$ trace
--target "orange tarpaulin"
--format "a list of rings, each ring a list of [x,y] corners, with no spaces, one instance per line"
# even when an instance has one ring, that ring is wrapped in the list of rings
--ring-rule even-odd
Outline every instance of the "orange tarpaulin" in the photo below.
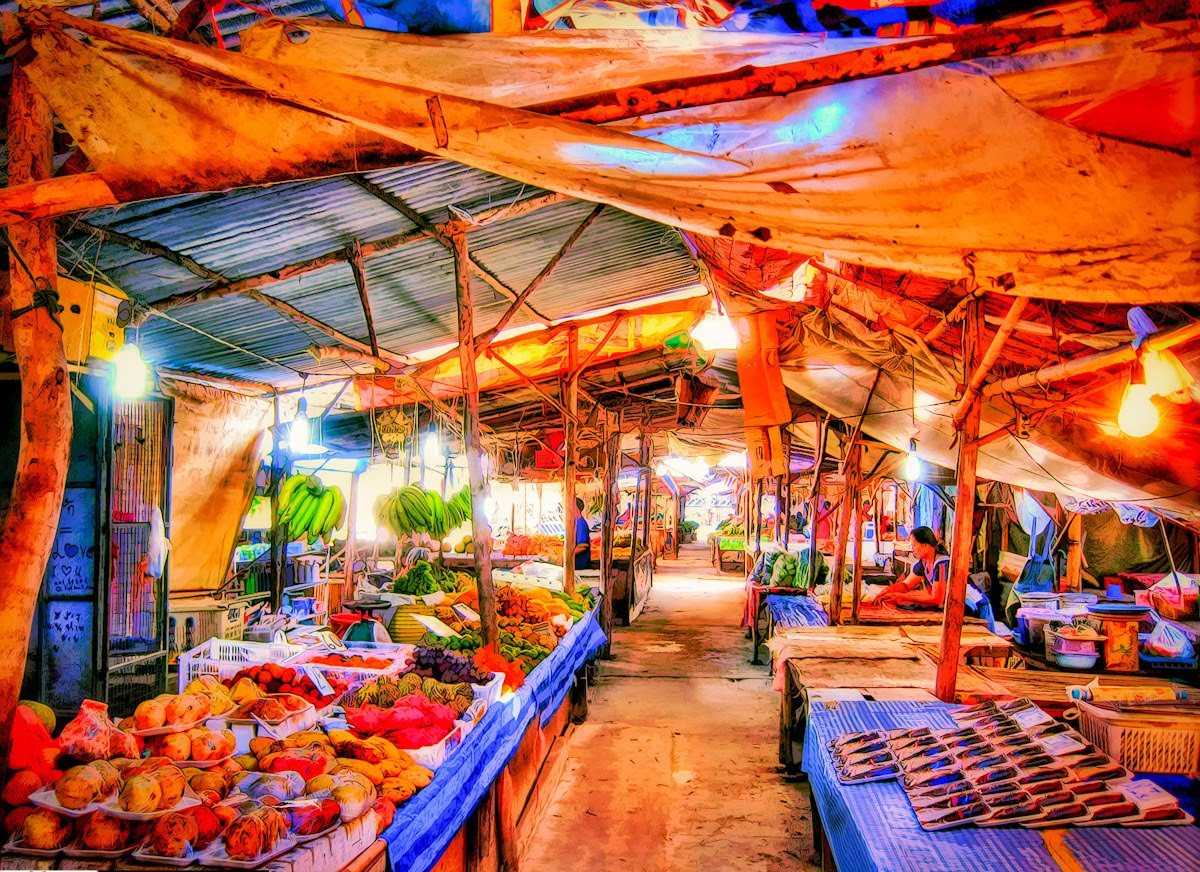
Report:
[[[708,297],[696,297],[642,308],[628,314],[617,312],[591,319],[560,324],[551,328],[493,344],[476,359],[479,387],[483,392],[521,384],[521,379],[494,357],[493,352],[533,381],[542,380],[566,374],[568,327],[578,327],[578,357],[581,361],[590,357],[589,366],[643,351],[661,348],[668,338],[689,331],[711,304]],[[361,410],[393,406],[424,400],[425,396],[411,384],[411,376],[374,375],[357,377],[354,381],[357,408]],[[434,396],[453,396],[462,392],[458,359],[453,357],[419,379]],[[591,356],[617,319],[621,322],[595,355]]]

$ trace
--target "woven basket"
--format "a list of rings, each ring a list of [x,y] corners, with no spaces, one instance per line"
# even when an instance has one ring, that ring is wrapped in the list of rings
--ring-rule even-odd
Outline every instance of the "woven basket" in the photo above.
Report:
[[[1183,774],[1193,777],[1200,775],[1200,712],[1184,712],[1175,707],[1168,711],[1156,712],[1141,708],[1134,710],[1114,710],[1093,705],[1081,700],[1078,704],[1081,731],[1089,740],[1127,768],[1140,773]]]

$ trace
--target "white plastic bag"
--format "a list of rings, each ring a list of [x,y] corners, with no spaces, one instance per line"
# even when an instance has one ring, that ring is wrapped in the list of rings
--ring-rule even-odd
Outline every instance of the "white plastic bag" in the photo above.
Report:
[[[1154,656],[1176,658],[1190,658],[1193,654],[1193,646],[1186,636],[1176,627],[1166,622],[1159,621],[1144,645],[1146,652]]]
[[[155,506],[151,514],[146,573],[149,577],[161,578],[165,569],[170,544],[165,535],[165,523],[159,507]]]

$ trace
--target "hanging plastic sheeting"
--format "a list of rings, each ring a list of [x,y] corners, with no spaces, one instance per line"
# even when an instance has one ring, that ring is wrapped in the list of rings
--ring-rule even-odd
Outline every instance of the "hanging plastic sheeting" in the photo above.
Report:
[[[763,98],[668,112],[615,129],[522,111],[485,101],[529,102],[537,91],[584,92],[588,63],[611,82],[661,80],[664,67],[684,65],[688,76],[718,71],[735,55],[790,54],[801,66],[788,76],[859,75],[878,59],[922,50],[907,42],[873,45],[865,54],[833,57],[850,47],[839,41],[736,37],[737,46],[714,59],[694,34],[663,31],[691,51],[621,60],[593,36],[581,54],[558,32],[510,40],[457,37],[429,41],[427,51],[396,51],[392,39],[420,40],[356,29],[284,24],[283,40],[267,48],[276,63],[240,55],[112,28],[51,11],[25,13],[36,54],[28,73],[118,197],[205,190],[261,179],[347,165],[362,138],[394,142],[540,187],[615,206],[687,230],[953,279],[964,276],[963,255],[972,252],[977,274],[1038,297],[1097,301],[1188,300],[1200,296],[1199,244],[1200,178],[1193,158],[1087,134],[1033,112],[997,83],[1001,70],[1015,80],[1034,54],[1046,64],[1068,67],[1080,50],[1111,56],[1110,88],[1121,88],[1121,60],[1133,54],[1192,49],[1189,24],[1144,27],[1133,33],[1070,39],[990,66],[932,67]],[[373,51],[330,50],[347,39],[376,46]],[[318,55],[308,46],[318,34],[327,45]]]
[[[216,590],[225,582],[237,538],[253,497],[257,472],[270,442],[265,436],[270,423],[271,405],[268,401],[165,379],[162,387],[175,401],[171,495],[172,538],[170,576],[171,592]]]
[[[1115,502],[1111,505],[1123,524],[1146,528],[1153,528],[1159,524],[1158,516],[1147,508],[1127,503]]]
[[[827,311],[815,310],[802,318],[797,335],[782,363],[782,377],[787,388],[843,420],[854,421],[861,414],[878,367],[883,370],[862,429],[865,434],[903,453],[915,437],[921,459],[952,470],[957,464],[957,446],[951,417],[958,378],[917,340],[898,330],[883,332],[872,330],[857,315],[832,307]],[[1200,519],[1200,495],[1190,481],[1149,475],[1096,462],[1096,456],[1087,452],[1081,440],[1066,438],[1046,421],[1028,437],[1006,436],[980,446],[978,477],[1075,498],[1138,503],[1157,510]],[[981,433],[1008,425],[1012,419],[1011,409],[999,402],[983,404]],[[854,306],[843,298],[843,307]]]

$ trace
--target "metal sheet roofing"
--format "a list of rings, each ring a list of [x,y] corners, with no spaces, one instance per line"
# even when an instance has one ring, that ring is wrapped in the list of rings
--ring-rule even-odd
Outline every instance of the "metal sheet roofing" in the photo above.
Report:
[[[168,247],[228,279],[257,275],[341,249],[354,240],[368,242],[414,229],[411,221],[345,176],[214,194],[185,196],[99,211],[63,225],[62,267],[85,276],[94,270],[124,291],[152,303],[174,294],[201,289],[211,282],[166,259],[101,239],[88,225],[114,230]],[[171,309],[169,315],[189,327],[152,317],[139,331],[146,356],[160,365],[214,375],[278,383],[295,381],[298,373],[347,373],[350,367],[338,362],[318,364],[306,353],[307,346],[336,344],[327,336],[248,298],[228,297]],[[584,233],[529,302],[550,319],[561,319],[602,307],[615,306],[694,285],[699,275],[675,230],[607,207]],[[427,238],[369,257],[365,263],[372,310],[381,346],[396,353],[409,353],[454,340],[457,330],[452,256],[437,241]],[[545,193],[516,182],[449,162],[431,161],[365,176],[436,223]],[[511,219],[493,221],[469,233],[469,245],[476,258],[515,291],[524,288],[593,208],[589,202],[566,201]],[[261,289],[341,331],[366,342],[367,326],[348,263],[342,262]],[[477,279],[473,281],[477,326],[488,327],[509,306],[509,299]],[[281,364],[277,366],[220,342],[236,344]],[[510,325],[529,324],[531,316],[522,310]]]

